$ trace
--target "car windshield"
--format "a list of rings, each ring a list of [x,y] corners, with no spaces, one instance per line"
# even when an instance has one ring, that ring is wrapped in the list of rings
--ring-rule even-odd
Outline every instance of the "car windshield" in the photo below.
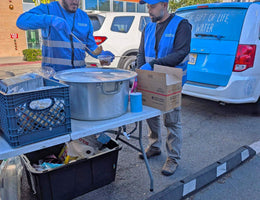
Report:
[[[112,23],[111,27],[111,31],[118,32],[127,33],[129,30],[133,22],[134,18],[134,16],[121,16],[119,17],[115,17]]]
[[[192,38],[205,37],[213,38],[217,39],[221,38],[224,40],[234,40],[238,41],[240,37],[242,27],[244,20],[245,15],[247,10],[245,9],[241,9],[223,8],[219,9],[213,8],[215,9],[206,9],[188,10],[184,11],[176,12],[177,15],[187,19],[192,25]]]
[[[146,16],[142,16],[140,20],[139,30],[142,32],[144,28],[151,20],[151,18]]]
[[[99,16],[98,15],[94,16],[89,16],[90,19],[92,23],[93,29],[93,31],[96,31],[100,29],[104,21],[104,17],[103,16]]]

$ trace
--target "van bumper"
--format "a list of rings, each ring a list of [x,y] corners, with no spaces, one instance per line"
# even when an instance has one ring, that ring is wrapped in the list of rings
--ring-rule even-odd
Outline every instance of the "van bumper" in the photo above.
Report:
[[[259,77],[256,76],[252,78],[233,75],[232,75],[229,81],[227,86],[223,87],[224,86],[217,86],[202,84],[194,82],[188,82],[184,84],[182,92],[183,94],[214,101],[228,103],[236,104],[249,103],[256,103],[260,96],[260,81]]]

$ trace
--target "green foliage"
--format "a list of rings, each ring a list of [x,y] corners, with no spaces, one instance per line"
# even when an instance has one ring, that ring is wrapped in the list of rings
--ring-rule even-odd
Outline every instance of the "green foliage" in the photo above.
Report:
[[[25,49],[24,51],[23,49],[24,60],[29,61],[36,61],[41,60],[41,58],[42,54],[40,49]]]
[[[187,6],[201,4],[208,3],[223,2],[222,0],[217,0],[219,1],[215,0],[169,0],[169,10],[174,11],[178,8]]]

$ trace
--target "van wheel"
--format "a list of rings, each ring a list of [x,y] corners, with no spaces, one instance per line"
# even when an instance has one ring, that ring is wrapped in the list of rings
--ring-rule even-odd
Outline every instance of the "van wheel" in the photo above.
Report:
[[[127,70],[135,71],[135,65],[136,67],[135,63],[136,59],[136,55],[129,55],[128,57],[124,58],[124,61],[123,59],[122,64],[120,64],[119,68]]]

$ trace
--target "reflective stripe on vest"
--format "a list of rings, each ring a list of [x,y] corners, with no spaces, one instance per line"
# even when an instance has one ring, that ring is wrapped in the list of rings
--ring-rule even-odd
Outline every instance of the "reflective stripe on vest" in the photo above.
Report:
[[[69,59],[56,58],[48,57],[42,57],[42,62],[45,63],[49,63],[51,65],[62,65],[71,66],[71,60]],[[74,60],[74,66],[76,67],[80,67],[85,65],[85,61],[80,60],[76,61],[78,60]]]
[[[70,42],[60,41],[47,40],[43,40],[43,45],[47,47],[51,47],[66,48],[71,48],[71,44]],[[85,48],[86,47],[82,44],[78,42],[73,42],[75,48],[82,49],[84,50]]]

